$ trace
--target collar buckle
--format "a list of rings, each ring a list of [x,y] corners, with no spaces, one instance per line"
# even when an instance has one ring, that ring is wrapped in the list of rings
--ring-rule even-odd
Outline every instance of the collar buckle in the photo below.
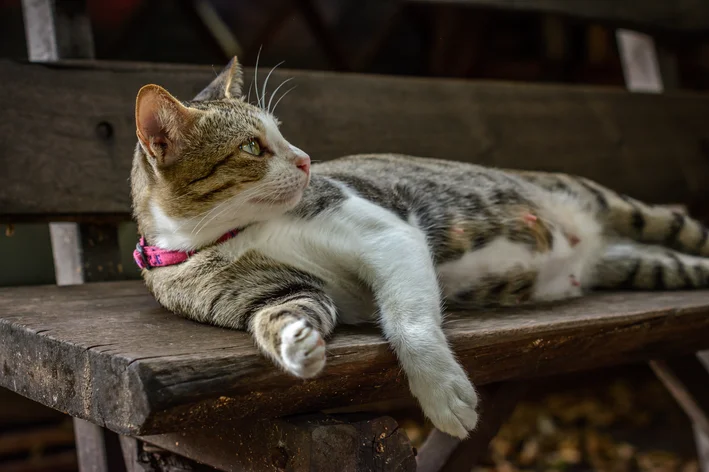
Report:
[[[136,245],[136,249],[134,253],[134,257],[138,265],[143,269],[150,270],[151,266],[148,257],[146,256],[144,248],[142,242],[143,244],[142,238]]]

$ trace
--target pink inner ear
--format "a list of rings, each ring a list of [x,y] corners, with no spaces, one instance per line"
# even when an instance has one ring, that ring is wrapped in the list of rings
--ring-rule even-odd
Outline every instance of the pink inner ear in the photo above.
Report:
[[[167,143],[167,132],[158,119],[160,108],[165,105],[158,92],[150,91],[142,96],[138,106],[138,129],[147,146],[150,142],[163,144]]]

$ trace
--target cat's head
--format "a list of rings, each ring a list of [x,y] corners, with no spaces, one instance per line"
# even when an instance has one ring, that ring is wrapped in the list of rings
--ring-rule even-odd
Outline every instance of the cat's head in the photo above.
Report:
[[[135,112],[138,141],[132,175],[134,212],[140,228],[152,243],[175,249],[189,249],[209,243],[231,229],[283,214],[299,202],[310,179],[310,157],[281,136],[276,118],[268,111],[246,102],[242,94],[243,82],[241,67],[235,57],[219,76],[191,101],[182,103],[159,85],[146,85],[138,93]]]

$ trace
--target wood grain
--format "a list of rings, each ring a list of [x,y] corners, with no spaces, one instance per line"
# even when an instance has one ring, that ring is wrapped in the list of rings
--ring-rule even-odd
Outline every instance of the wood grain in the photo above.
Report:
[[[166,450],[147,445],[143,442],[134,438],[125,436],[120,436],[120,441],[125,467],[122,472],[212,472],[216,470],[214,468],[171,453]]]
[[[250,422],[234,422],[221,428],[203,427],[195,431],[142,437],[146,442],[228,472],[272,470],[286,470],[294,472],[312,472],[333,470],[333,464],[337,465],[335,469],[345,471],[407,472],[417,470],[413,449],[405,433],[392,418],[367,415],[348,415],[330,416],[317,414],[285,419]]]
[[[696,32],[709,30],[709,4],[703,0],[677,0],[671,1],[659,0],[501,0],[408,0],[415,3],[451,4],[488,7],[506,9],[559,13],[575,17],[606,21],[618,25],[635,27],[639,29]]]
[[[62,287],[45,286],[0,289],[0,359],[2,363],[1,385],[43,404],[125,434],[156,434],[246,417],[271,417],[409,396],[406,381],[390,349],[375,328],[339,329],[328,345],[328,366],[320,378],[303,382],[281,372],[259,354],[247,334],[194,323],[162,310],[140,282],[111,282]],[[449,315],[445,328],[454,349],[477,385],[549,375],[673,356],[709,348],[709,295],[707,291],[663,293],[608,293],[566,303],[543,307]]]
[[[709,98],[698,94],[678,93],[656,96],[629,93],[619,89],[497,83],[309,72],[275,72],[271,84],[293,74],[298,87],[281,102],[278,111],[285,137],[308,152],[314,160],[325,160],[352,153],[393,152],[466,161],[493,166],[569,172],[587,176],[631,196],[657,203],[687,203],[705,199],[709,183]],[[80,214],[127,215],[130,209],[128,176],[135,142],[133,107],[136,92],[144,83],[160,83],[181,98],[191,97],[215,75],[211,67],[71,62],[67,65],[0,63],[4,86],[0,90],[0,183],[0,219]]]

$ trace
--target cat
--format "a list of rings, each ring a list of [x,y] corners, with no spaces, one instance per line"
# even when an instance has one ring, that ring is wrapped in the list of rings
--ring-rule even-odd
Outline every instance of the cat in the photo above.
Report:
[[[283,138],[276,118],[262,99],[256,106],[244,100],[242,69],[236,58],[192,101],[181,102],[157,85],[145,85],[138,93],[135,112],[138,141],[131,176],[134,215],[143,237],[135,254],[148,289],[165,308],[199,322],[250,332],[260,350],[285,371],[300,378],[314,378],[326,366],[326,340],[338,323],[378,322],[407,376],[410,389],[435,427],[453,436],[465,438],[477,423],[477,392],[448,345],[442,327],[442,304],[470,309],[577,298],[591,289],[675,289],[709,287],[708,231],[699,222],[666,208],[647,205],[584,178],[563,174],[501,170],[463,163],[388,154],[350,156],[311,166],[310,156]]]

